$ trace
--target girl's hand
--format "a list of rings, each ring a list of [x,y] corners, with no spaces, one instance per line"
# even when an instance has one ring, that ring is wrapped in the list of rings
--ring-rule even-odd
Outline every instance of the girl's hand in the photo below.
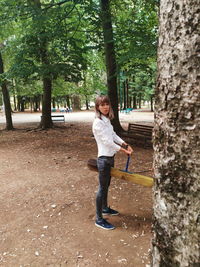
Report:
[[[133,150],[129,145],[128,147],[125,151],[125,152],[127,155],[131,155],[133,151]]]
[[[125,153],[130,156],[132,153],[133,152],[128,151],[130,150],[125,150]]]
[[[132,154],[133,153],[133,149],[128,145],[128,149],[127,150]]]
[[[127,145],[127,148],[122,148],[122,146],[120,150],[125,153],[125,154],[130,155],[132,154],[133,150],[130,146],[126,144],[124,145]]]

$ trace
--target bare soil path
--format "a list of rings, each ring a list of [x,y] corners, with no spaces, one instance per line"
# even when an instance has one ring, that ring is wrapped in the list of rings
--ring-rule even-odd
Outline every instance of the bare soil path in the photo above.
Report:
[[[0,196],[0,266],[5,267],[47,267],[102,266],[119,266],[144,267],[149,264],[149,253],[151,237],[152,205],[152,196],[151,189],[113,178],[110,186],[109,201],[111,206],[120,211],[120,216],[111,217],[107,219],[117,227],[114,231],[105,231],[94,226],[95,212],[95,196],[98,184],[97,173],[88,170],[86,161],[90,158],[95,158],[97,153],[95,141],[92,137],[91,122],[83,123],[67,123],[63,126],[46,131],[33,130],[38,124],[29,125],[25,130],[24,125],[18,126],[18,130],[10,132],[0,130],[0,175],[1,179]],[[134,152],[130,166],[130,171],[137,171],[152,168],[152,150],[134,147]],[[118,153],[115,166],[124,169],[126,159],[123,154]],[[145,174],[152,176],[151,171]]]

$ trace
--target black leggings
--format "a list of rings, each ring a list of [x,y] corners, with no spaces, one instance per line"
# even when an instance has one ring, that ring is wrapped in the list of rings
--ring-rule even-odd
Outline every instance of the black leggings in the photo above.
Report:
[[[102,209],[107,207],[108,206],[107,201],[108,190],[110,183],[111,179],[110,172],[112,166],[113,168],[114,164],[114,156],[112,157],[102,156],[98,158],[97,163],[99,174],[99,186],[96,198],[96,216],[97,220],[102,218]]]

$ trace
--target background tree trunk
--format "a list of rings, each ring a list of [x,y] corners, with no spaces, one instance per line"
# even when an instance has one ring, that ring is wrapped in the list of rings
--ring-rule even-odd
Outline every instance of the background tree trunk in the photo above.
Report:
[[[158,62],[158,73],[156,99],[155,114],[154,142],[155,158],[154,162],[156,180],[154,190],[154,236],[152,244],[153,254],[153,266],[169,267],[182,266],[200,266],[200,199],[199,201],[200,189],[199,177],[200,171],[200,161],[199,157],[200,153],[200,79],[200,33],[199,29],[200,21],[199,0],[190,1],[176,0],[160,0],[160,20],[159,39]]]
[[[52,100],[52,107],[55,108],[56,106],[55,101],[55,97],[53,97]]]
[[[114,45],[113,33],[111,16],[109,0],[100,0],[101,5],[102,19],[103,34],[104,38],[105,51],[106,63],[107,77],[108,93],[114,113],[115,118],[112,122],[114,128],[116,132],[122,131],[123,130],[121,126],[119,121],[118,110],[118,99],[117,80],[117,76],[116,59]]]
[[[128,108],[132,107],[130,106],[131,100],[129,94],[129,80],[127,77],[126,82],[126,92],[127,104],[127,108]]]
[[[80,97],[77,95],[73,95],[72,98],[72,106],[73,110],[76,110],[80,111],[81,110],[81,106]]]
[[[17,111],[17,104],[15,92],[13,96],[14,102],[14,111]]]
[[[133,96],[133,108],[136,109],[137,109],[137,97],[135,96]]]
[[[71,108],[70,99],[69,95],[66,95],[66,101],[68,108]]]
[[[124,80],[123,85],[123,95],[124,103],[124,107],[122,108],[126,109],[127,108],[127,104],[126,91],[126,83]]]
[[[2,81],[1,85],[2,89],[3,99],[4,103],[4,107],[6,119],[6,129],[9,130],[13,130],[12,116],[11,113],[11,106],[10,101],[9,92],[7,88],[6,81]],[[4,69],[3,60],[1,52],[0,53],[0,74],[2,74],[4,73]]]
[[[86,110],[89,110],[89,104],[87,95],[85,95],[85,100]]]
[[[39,105],[40,97],[41,96],[37,95],[36,96],[35,95],[33,100],[34,104],[34,112],[37,112],[39,108],[40,103]]]
[[[154,110],[153,103],[154,97],[152,95],[150,99],[151,112],[155,111]]]

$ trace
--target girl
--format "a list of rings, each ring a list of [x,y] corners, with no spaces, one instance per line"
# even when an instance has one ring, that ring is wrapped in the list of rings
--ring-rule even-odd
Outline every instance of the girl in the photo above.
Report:
[[[100,96],[96,98],[95,107],[95,118],[92,129],[97,144],[98,150],[98,156],[97,163],[99,174],[99,186],[96,198],[96,219],[95,226],[108,230],[113,230],[115,227],[104,219],[103,220],[103,215],[118,215],[119,212],[108,207],[107,198],[111,177],[110,174],[111,167],[115,166],[114,165],[114,156],[116,152],[121,151],[130,156],[133,151],[131,147],[126,144],[114,131],[110,121],[114,116],[108,96]]]

